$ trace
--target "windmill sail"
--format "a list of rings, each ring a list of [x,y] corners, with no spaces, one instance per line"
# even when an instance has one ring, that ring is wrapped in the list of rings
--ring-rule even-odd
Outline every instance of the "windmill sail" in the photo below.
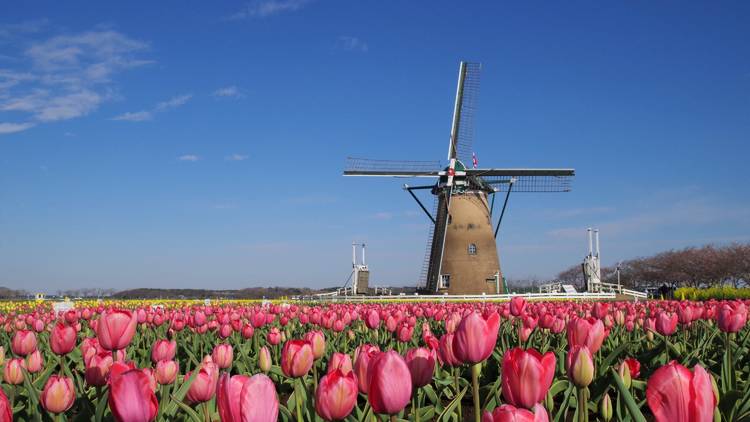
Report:
[[[469,169],[466,176],[475,178],[480,185],[486,184],[492,186],[496,192],[505,192],[507,191],[511,181],[513,181],[513,192],[569,192],[571,188],[572,179],[575,174],[574,169]]]
[[[345,176],[373,176],[396,177],[434,177],[439,175],[440,161],[428,161],[382,160],[348,157],[344,173]]]
[[[481,64],[475,63],[461,62],[459,70],[459,77],[457,87],[450,141],[448,159],[457,159],[465,163],[470,162],[473,152],[472,147],[474,135],[474,121],[479,91]]]

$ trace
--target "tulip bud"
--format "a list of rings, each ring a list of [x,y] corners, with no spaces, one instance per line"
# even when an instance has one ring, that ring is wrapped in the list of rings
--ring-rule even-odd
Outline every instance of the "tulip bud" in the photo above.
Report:
[[[350,356],[346,354],[335,352],[331,357],[328,364],[327,373],[330,373],[338,369],[345,375],[352,371],[352,362]]]
[[[594,375],[594,365],[593,358],[587,346],[573,346],[568,354],[567,363],[568,377],[577,387],[582,388],[586,387],[592,382]]]
[[[358,388],[356,379],[353,371],[345,374],[339,369],[336,370],[322,377],[318,388],[315,395],[315,406],[317,414],[328,421],[335,420],[341,420],[347,417],[352,411],[357,402]]]
[[[170,341],[165,339],[161,339],[154,342],[151,354],[152,362],[156,363],[162,360],[170,360],[174,359],[176,352],[176,343],[174,340]]]
[[[22,330],[18,330],[14,335],[11,344],[11,349],[13,353],[19,356],[25,356],[32,353],[37,347],[37,339],[36,334],[32,331]]]
[[[611,399],[608,393],[605,393],[600,401],[599,406],[599,413],[601,417],[605,422],[609,422],[613,415],[613,408]]]
[[[161,385],[171,385],[175,380],[179,370],[179,366],[177,362],[172,360],[162,360],[157,362],[154,374],[156,381]]]
[[[325,341],[325,337],[322,331],[311,331],[306,333],[303,339],[307,341],[311,344],[313,355],[315,360],[322,358],[325,354],[325,349],[326,345]]]
[[[24,382],[24,377],[23,370],[25,366],[25,361],[21,358],[15,358],[9,360],[5,365],[3,374],[5,382],[12,385],[18,385]]]
[[[272,360],[269,349],[265,345],[259,350],[258,361],[258,365],[261,370],[265,373],[269,372],[271,368],[272,364]]]
[[[27,356],[26,361],[26,368],[29,373],[36,373],[40,371],[44,366],[44,362],[43,357],[38,349],[33,352]]]
[[[305,376],[313,366],[314,358],[312,348],[309,342],[305,340],[289,340],[283,346],[281,354],[281,367],[284,374],[288,377],[293,378],[297,378]]]
[[[56,375],[51,375],[48,379],[40,396],[40,401],[44,409],[51,413],[58,414],[67,411],[72,405],[76,398],[74,385],[70,378]]]
[[[623,384],[627,390],[630,388],[632,383],[632,378],[629,365],[622,363],[618,369],[618,374],[622,380]]]
[[[227,344],[219,344],[213,349],[212,356],[213,361],[215,362],[220,369],[226,369],[232,367],[233,357],[233,349],[231,345]]]
[[[51,350],[58,355],[64,355],[71,352],[76,347],[77,333],[74,327],[65,325],[61,323],[57,323],[52,330],[49,337]]]

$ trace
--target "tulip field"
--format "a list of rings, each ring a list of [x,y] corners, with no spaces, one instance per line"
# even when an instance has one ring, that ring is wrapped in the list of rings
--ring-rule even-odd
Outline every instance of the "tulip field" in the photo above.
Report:
[[[528,302],[518,297],[508,302],[459,302],[295,303],[221,302],[209,305],[188,301],[79,302],[74,309],[56,312],[45,302],[0,302],[2,385],[0,392],[0,422],[5,421],[280,421],[555,421],[750,421],[750,330],[747,326],[748,301]]]

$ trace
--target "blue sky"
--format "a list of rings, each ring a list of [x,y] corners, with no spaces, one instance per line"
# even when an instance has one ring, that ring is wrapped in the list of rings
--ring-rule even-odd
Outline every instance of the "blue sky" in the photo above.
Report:
[[[349,273],[350,242],[365,241],[375,284],[409,285],[418,277],[426,241],[427,221],[397,180],[341,177],[345,156],[445,161],[458,62],[464,59],[484,64],[474,147],[482,167],[576,167],[577,174],[571,194],[513,194],[499,238],[502,266],[508,278],[549,278],[585,255],[585,227],[600,227],[604,263],[691,245],[750,240],[750,199],[746,171],[750,146],[750,5],[746,2],[631,2],[499,3],[294,0],[263,0],[246,3],[175,1],[112,4],[50,1],[7,3],[0,14],[0,285],[31,290],[100,286],[119,288],[142,286],[233,288],[252,286],[329,286],[341,284]]]

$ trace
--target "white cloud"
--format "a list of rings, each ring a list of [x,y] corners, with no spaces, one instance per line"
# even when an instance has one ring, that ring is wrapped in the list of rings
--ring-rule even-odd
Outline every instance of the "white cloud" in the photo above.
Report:
[[[4,122],[6,123],[0,123],[0,134],[9,134],[24,131],[36,125],[33,123],[10,123]]]
[[[180,156],[177,158],[180,162],[181,161],[195,162],[200,160],[200,157],[196,155],[188,154]]]
[[[228,161],[242,161],[247,159],[250,157],[247,155],[237,154],[233,154],[224,158]]]
[[[152,120],[153,116],[152,112],[148,111],[139,111],[135,112],[126,112],[111,118],[111,120],[124,121],[129,121],[136,122]]]
[[[241,20],[253,18],[262,18],[287,12],[293,12],[298,10],[308,4],[311,0],[257,0],[245,5],[245,6],[238,12],[228,17],[229,20]]]
[[[216,90],[211,95],[218,98],[243,98],[244,96],[236,86],[228,86],[226,87],[220,88]]]
[[[122,121],[139,122],[152,120],[155,114],[168,111],[179,107],[187,103],[192,98],[192,94],[183,94],[185,95],[176,96],[164,101],[157,103],[152,110],[144,110],[133,112],[126,112],[111,118],[110,120]]]
[[[337,45],[339,48],[348,51],[362,52],[364,53],[368,51],[368,47],[367,43],[356,37],[348,36],[341,36],[338,40]]]
[[[185,94],[183,95],[177,96],[169,99],[169,100],[161,102],[157,104],[154,110],[160,112],[176,108],[181,106],[185,104],[192,98],[192,94]]]
[[[100,29],[78,33],[48,36],[40,39],[28,39],[49,31],[46,20],[40,20],[0,26],[0,44],[3,39],[13,40],[6,45],[16,50],[18,60],[13,60],[14,69],[0,69],[0,112],[13,112],[27,114],[30,120],[26,123],[14,126],[28,128],[36,124],[68,120],[85,116],[95,111],[105,102],[114,98],[113,77],[120,72],[153,62],[137,56],[148,49],[148,44],[111,29]]]

